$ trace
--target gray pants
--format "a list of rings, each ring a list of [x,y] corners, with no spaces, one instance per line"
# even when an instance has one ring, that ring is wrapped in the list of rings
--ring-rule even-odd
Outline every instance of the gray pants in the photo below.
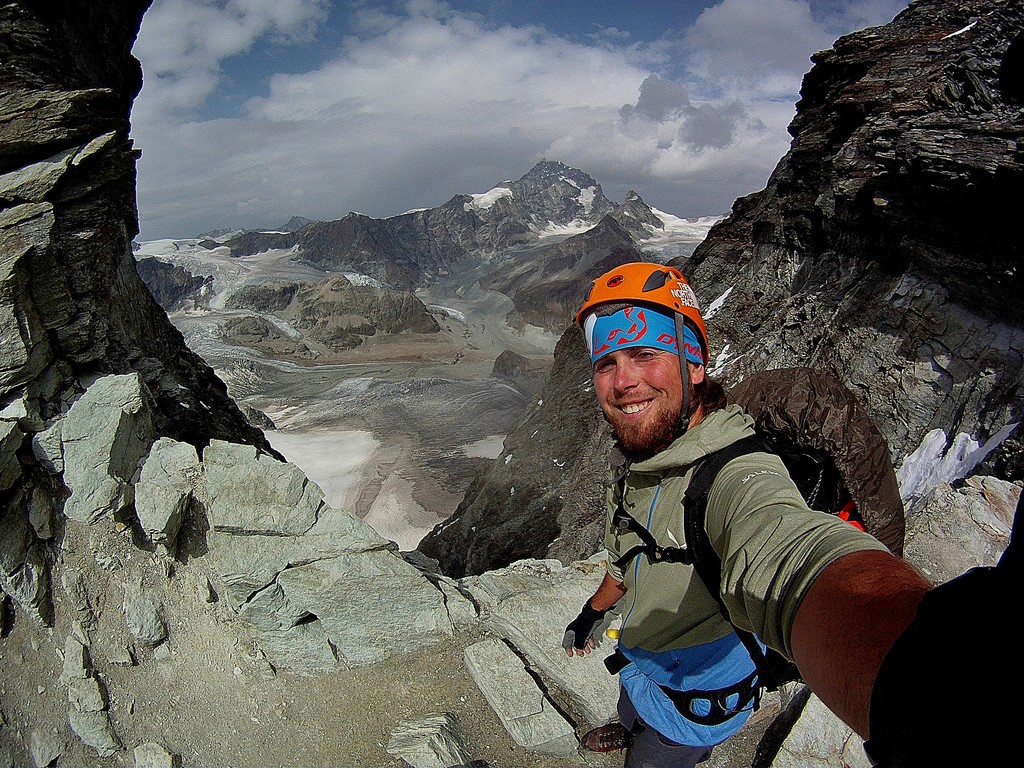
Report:
[[[677,744],[667,739],[652,727],[646,725],[638,715],[625,690],[620,688],[620,694],[617,705],[620,721],[634,736],[633,745],[627,750],[624,768],[692,768],[710,757],[713,747],[693,746]]]

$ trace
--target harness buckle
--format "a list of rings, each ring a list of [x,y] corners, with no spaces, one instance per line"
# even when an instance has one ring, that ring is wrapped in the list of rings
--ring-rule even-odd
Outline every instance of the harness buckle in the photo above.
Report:
[[[690,553],[685,544],[681,547],[665,547],[657,546],[647,549],[648,558],[651,563],[664,562],[689,564],[691,561]]]

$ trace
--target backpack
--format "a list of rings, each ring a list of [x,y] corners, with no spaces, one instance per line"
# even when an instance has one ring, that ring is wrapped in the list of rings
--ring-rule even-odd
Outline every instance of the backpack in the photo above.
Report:
[[[652,559],[691,564],[750,654],[757,669],[759,687],[771,691],[788,682],[801,680],[797,666],[773,649],[764,650],[754,635],[733,625],[720,595],[721,560],[709,542],[704,523],[709,491],[719,471],[732,459],[753,452],[777,453],[810,508],[838,516],[874,536],[900,557],[905,527],[903,507],[887,443],[853,393],[831,374],[808,368],[789,368],[764,372],[745,379],[728,393],[730,401],[744,407],[754,420],[756,433],[705,457],[694,472],[684,497],[685,541],[682,547],[660,547],[648,531],[620,507],[612,522],[637,534],[643,543],[625,553],[615,564],[621,565],[642,553]]]

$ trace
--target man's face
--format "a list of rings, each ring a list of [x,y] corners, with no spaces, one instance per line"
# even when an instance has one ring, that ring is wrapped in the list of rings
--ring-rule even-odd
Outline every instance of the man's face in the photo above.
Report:
[[[632,453],[657,450],[667,445],[675,436],[683,403],[683,379],[679,372],[679,358],[671,352],[649,347],[628,347],[606,355],[594,364],[594,390],[601,408],[624,448]],[[690,387],[704,380],[704,367],[689,365]]]

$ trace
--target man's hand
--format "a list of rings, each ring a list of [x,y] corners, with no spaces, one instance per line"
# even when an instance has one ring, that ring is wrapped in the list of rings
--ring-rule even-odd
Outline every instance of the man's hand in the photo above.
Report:
[[[593,608],[589,599],[583,607],[578,617],[568,624],[562,642],[562,646],[568,656],[589,654],[596,645],[592,635],[595,627],[603,618],[607,611],[598,611]]]

